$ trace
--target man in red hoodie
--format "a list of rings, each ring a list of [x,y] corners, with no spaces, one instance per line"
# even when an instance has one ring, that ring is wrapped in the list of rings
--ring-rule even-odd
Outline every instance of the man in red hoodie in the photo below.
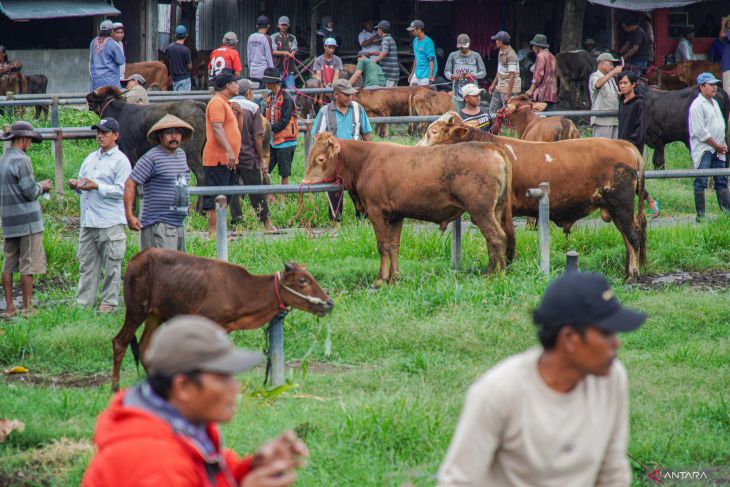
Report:
[[[98,449],[85,474],[82,487],[163,485],[173,487],[286,487],[294,483],[301,457],[309,456],[306,447],[291,430],[266,444],[254,455],[241,458],[231,451],[223,448],[217,423],[227,422],[234,416],[240,385],[233,374],[244,372],[261,361],[261,354],[235,348],[222,328],[206,318],[195,316],[178,316],[161,327],[153,336],[145,356],[149,377],[145,382],[117,394],[106,411],[99,416],[93,440]]]

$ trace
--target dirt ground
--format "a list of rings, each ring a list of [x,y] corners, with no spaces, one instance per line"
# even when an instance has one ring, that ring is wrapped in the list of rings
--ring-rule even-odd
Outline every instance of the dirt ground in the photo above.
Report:
[[[636,283],[640,288],[650,290],[660,290],[665,287],[670,286],[689,286],[711,292],[715,292],[730,288],[730,271],[726,270],[720,271],[707,271],[703,272],[683,271],[654,275],[641,276]]]

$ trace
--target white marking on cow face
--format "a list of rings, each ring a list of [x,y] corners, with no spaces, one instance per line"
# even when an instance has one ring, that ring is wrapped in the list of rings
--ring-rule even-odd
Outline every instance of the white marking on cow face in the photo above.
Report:
[[[506,143],[506,148],[507,148],[514,159],[516,159],[516,155],[511,145],[507,144]]]
[[[549,163],[553,161],[553,159],[550,155],[546,153],[545,155],[545,159],[547,163]]]

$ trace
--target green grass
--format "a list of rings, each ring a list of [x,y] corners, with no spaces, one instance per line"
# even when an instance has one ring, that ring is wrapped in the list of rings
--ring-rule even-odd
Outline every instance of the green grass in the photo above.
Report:
[[[338,238],[310,238],[305,231],[290,240],[243,238],[229,244],[229,259],[256,273],[272,273],[289,260],[304,262],[337,303],[334,312],[323,320],[296,310],[285,321],[285,354],[288,362],[304,364],[287,370],[294,388],[275,398],[261,392],[263,368],[242,376],[244,389],[236,419],[223,427],[227,446],[246,453],[284,429],[293,427],[312,449],[310,465],[301,472],[299,486],[432,484],[457,420],[468,385],[493,364],[537,343],[529,317],[547,282],[538,271],[537,233],[518,231],[517,258],[506,274],[485,278],[486,250],[483,238],[472,230],[463,237],[464,272],[449,270],[450,236],[408,225],[403,232],[401,258],[403,280],[375,291],[371,287],[378,265],[372,228],[354,221],[352,205],[348,203]],[[609,224],[577,229],[566,239],[558,229],[551,230],[551,249],[555,275],[562,271],[565,250],[576,249],[581,253],[581,268],[607,274],[623,303],[647,312],[650,318],[640,330],[622,337],[621,357],[630,373],[631,435],[629,451],[634,460],[635,485],[648,485],[642,468],[657,464],[677,470],[713,469],[728,478],[730,461],[730,300],[730,291],[710,292],[679,286],[653,291],[622,284],[624,245],[617,231]],[[108,377],[102,377],[102,386],[72,387],[70,381],[89,381],[111,370],[111,338],[122,324],[123,312],[101,315],[63,303],[43,307],[33,319],[0,324],[0,368],[24,365],[40,383],[31,384],[0,378],[0,417],[24,420],[26,431],[12,434],[0,447],[0,485],[78,485],[90,455],[89,443],[96,415],[105,408],[109,398]],[[647,273],[730,268],[730,217],[718,216],[700,225],[650,228]],[[69,192],[44,204],[47,227],[44,240],[50,266],[41,301],[71,300],[79,273],[74,254],[77,234],[67,227],[68,217],[78,215],[77,199]],[[692,213],[690,180],[649,181],[650,191],[659,197],[668,215]],[[309,221],[316,226],[327,225],[325,195],[304,196],[305,211],[294,223]],[[66,143],[66,177],[74,175],[92,142]],[[53,165],[47,144],[32,150],[38,178],[53,176]],[[297,196],[288,196],[285,206],[272,206],[274,223],[285,226],[298,211]],[[264,348],[264,331],[234,332],[235,343],[254,350]],[[673,144],[668,152],[669,167],[690,167],[686,149]],[[188,248],[195,255],[215,256],[215,243],[193,237]],[[121,373],[124,387],[138,380],[129,353]],[[188,230],[204,230],[205,221],[196,215],[188,220]],[[294,181],[302,176],[301,150],[295,158]],[[127,259],[137,251],[137,237],[129,235]],[[247,203],[245,226],[257,226]],[[326,351],[327,329],[331,330],[331,352]],[[47,384],[55,377],[62,385]]]

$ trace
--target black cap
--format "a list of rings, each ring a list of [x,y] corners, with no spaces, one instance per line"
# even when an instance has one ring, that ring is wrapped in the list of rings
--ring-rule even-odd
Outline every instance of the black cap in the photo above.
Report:
[[[263,74],[262,79],[263,83],[277,83],[281,81],[281,71],[277,68],[266,68]]]
[[[534,312],[533,317],[536,324],[544,329],[557,329],[567,325],[580,328],[592,325],[606,331],[617,332],[624,332],[631,331],[639,327],[646,319],[646,314],[625,308],[620,304],[606,279],[599,274],[579,272],[572,272],[564,274],[552,282],[548,287],[543,296],[542,302]]]
[[[119,133],[120,129],[119,123],[116,119],[111,117],[107,117],[100,120],[100,122],[96,124],[91,127],[92,130],[96,130],[104,132],[114,132]]]
[[[270,25],[270,21],[268,17],[264,15],[262,15],[257,18],[256,23],[257,26],[263,26]]]
[[[220,91],[226,87],[230,82],[238,81],[240,78],[232,74],[225,72],[221,73],[221,74],[214,78],[213,83],[214,88],[216,91]]]

